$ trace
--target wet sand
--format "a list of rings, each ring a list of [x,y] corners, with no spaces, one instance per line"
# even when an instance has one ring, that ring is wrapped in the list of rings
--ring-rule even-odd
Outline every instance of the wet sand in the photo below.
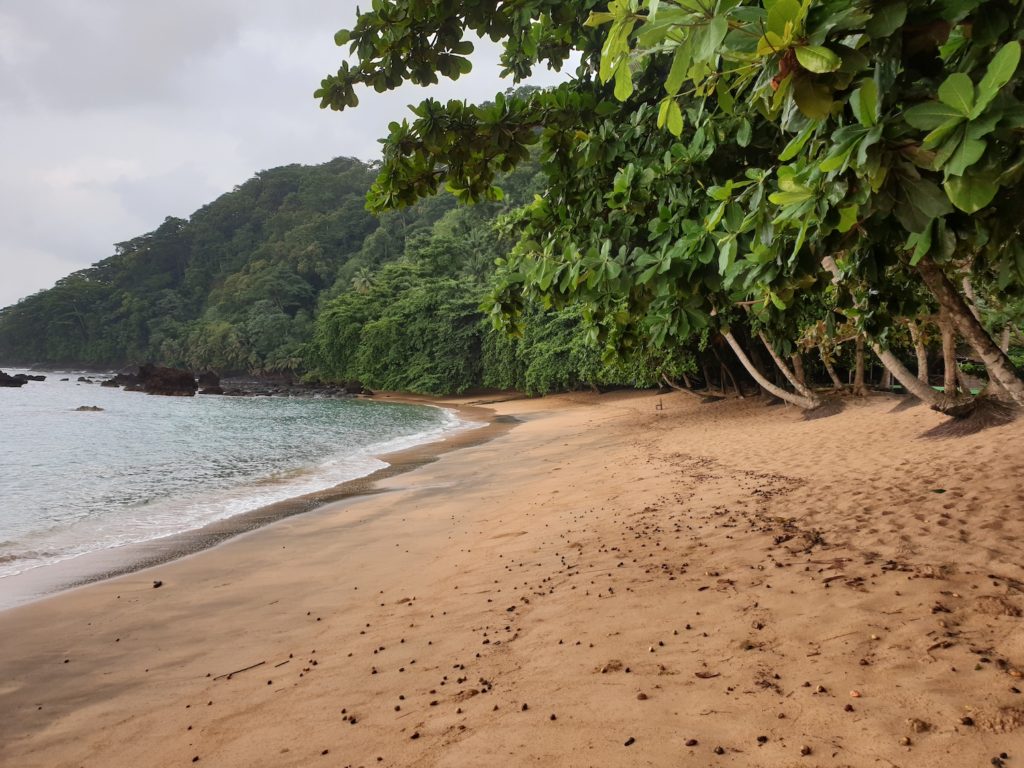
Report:
[[[510,431],[378,483],[380,492],[288,518],[187,558],[91,585],[0,614],[0,766],[522,766],[971,766],[1024,764],[1024,611],[1022,421],[951,441],[919,438],[943,418],[882,395],[851,403],[836,416],[807,422],[791,409],[749,401],[706,404],[680,393],[558,397],[490,404],[496,414],[522,421]]]

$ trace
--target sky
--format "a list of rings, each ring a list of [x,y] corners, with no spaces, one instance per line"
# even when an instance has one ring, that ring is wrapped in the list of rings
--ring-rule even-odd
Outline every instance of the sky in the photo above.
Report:
[[[360,89],[360,108],[339,113],[320,109],[312,94],[325,74],[335,71],[348,50],[334,46],[334,31],[351,26],[356,14],[356,0],[184,0],[157,3],[123,0],[6,0],[0,8],[0,308],[52,284],[61,277],[113,254],[113,245],[154,229],[168,216],[187,218],[193,211],[262,170],[291,163],[315,164],[340,156],[376,159],[388,122],[407,115],[407,106],[427,96],[483,101],[513,84],[499,79],[498,48],[490,43],[478,43],[472,74],[425,89],[411,85],[384,95]],[[542,85],[559,81],[565,76],[544,71],[529,82]]]

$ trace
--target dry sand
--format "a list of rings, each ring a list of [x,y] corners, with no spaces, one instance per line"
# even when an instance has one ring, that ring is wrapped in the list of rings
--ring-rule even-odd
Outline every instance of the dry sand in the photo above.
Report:
[[[872,396],[825,420],[804,421],[794,410],[747,401],[703,405],[685,395],[632,394],[520,400],[491,406],[524,422],[493,441],[446,454],[435,463],[383,481],[387,492],[285,520],[186,559],[86,587],[0,614],[0,765],[14,767],[283,766],[1024,766],[1024,566],[1023,422],[949,441],[918,438],[943,419],[923,407],[898,408],[896,399]]]

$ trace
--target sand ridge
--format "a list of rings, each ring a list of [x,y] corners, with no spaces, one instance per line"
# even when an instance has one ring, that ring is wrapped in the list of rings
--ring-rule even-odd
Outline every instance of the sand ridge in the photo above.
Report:
[[[1024,571],[1019,554],[1024,528],[1024,484],[1018,460],[1024,429],[1016,423],[957,440],[920,440],[942,417],[880,395],[855,402],[833,417],[804,422],[794,410],[751,401],[702,404],[684,394],[570,395],[490,405],[523,423],[491,442],[450,453],[435,463],[385,481],[386,493],[277,523],[207,552],[0,614],[0,764],[16,766],[175,766],[353,766],[557,765],[562,766],[972,766],[1024,762]]]

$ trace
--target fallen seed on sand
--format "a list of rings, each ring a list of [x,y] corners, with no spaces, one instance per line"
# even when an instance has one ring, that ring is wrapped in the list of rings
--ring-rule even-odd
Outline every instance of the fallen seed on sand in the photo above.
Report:
[[[801,747],[800,752],[801,756],[807,756],[811,754],[812,750],[810,746],[805,745]]]
[[[648,699],[648,698],[647,694],[643,692],[639,692],[636,696],[637,700],[643,701]]]
[[[686,740],[685,745],[689,747],[697,746],[699,742],[698,741],[697,739],[691,739],[693,738]]]
[[[725,749],[724,748],[720,746],[716,746],[713,750],[715,754],[720,755],[724,754],[725,753]]]
[[[862,694],[859,691],[855,690],[851,690],[850,693],[850,697],[853,698],[861,698]]]
[[[634,737],[630,737],[624,742],[624,746],[628,747],[635,743],[635,739]]]

